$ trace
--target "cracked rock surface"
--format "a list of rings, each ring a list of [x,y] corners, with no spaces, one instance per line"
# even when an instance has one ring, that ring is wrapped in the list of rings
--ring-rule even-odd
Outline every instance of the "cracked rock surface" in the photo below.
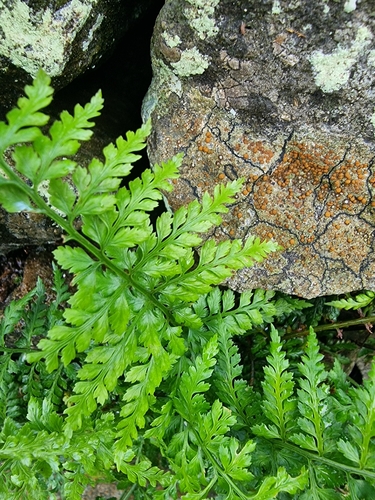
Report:
[[[152,117],[153,131],[149,143],[150,163],[161,163],[181,150],[185,154],[180,178],[167,200],[173,210],[212,189],[216,184],[240,177],[244,178],[244,187],[213,237],[218,238],[245,238],[250,234],[279,242],[283,249],[262,263],[238,273],[227,283],[234,289],[269,288],[309,298],[361,289],[375,289],[374,231],[375,227],[375,139],[375,12],[372,0],[363,0],[359,4],[329,0],[301,1],[220,0],[167,0],[156,23],[152,44],[154,78],[143,106],[143,117]]]

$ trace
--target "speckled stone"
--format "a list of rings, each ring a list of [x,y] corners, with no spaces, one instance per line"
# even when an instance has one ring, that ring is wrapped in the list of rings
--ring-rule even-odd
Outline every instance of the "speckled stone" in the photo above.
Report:
[[[132,24],[151,5],[152,0],[78,0],[0,0],[0,83],[1,87],[0,104],[0,111],[13,106],[25,85],[31,82],[40,67],[53,78],[53,85],[55,89],[63,87],[90,68],[94,68]]]
[[[232,1],[167,0],[156,23],[152,45],[154,79],[144,102],[143,115],[152,117],[153,131],[149,143],[150,163],[160,163],[182,150],[185,154],[180,178],[168,200],[172,210],[203,194],[204,190],[212,191],[215,184],[242,177],[245,185],[214,235],[219,240],[225,237],[245,239],[249,234],[278,241],[283,249],[263,263],[240,272],[227,283],[236,290],[259,288],[274,289],[308,298],[363,289],[375,289],[374,229],[375,225],[374,171],[375,149],[374,131],[375,119],[375,12],[372,0],[363,0],[359,3],[328,0]],[[204,19],[197,29],[194,19]],[[183,56],[195,53],[195,58]]]

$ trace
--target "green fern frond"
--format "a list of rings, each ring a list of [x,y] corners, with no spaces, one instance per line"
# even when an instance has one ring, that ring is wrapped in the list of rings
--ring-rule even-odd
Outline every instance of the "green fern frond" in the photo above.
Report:
[[[326,306],[327,305],[341,309],[348,310],[364,308],[374,301],[375,297],[375,292],[370,291],[366,291],[358,294],[354,297],[348,296],[347,298],[343,298],[339,300],[335,300],[330,302],[326,302]]]
[[[247,427],[251,425],[255,416],[259,415],[260,409],[260,397],[242,376],[242,369],[240,355],[229,330],[222,324],[222,328],[217,328],[218,339],[219,343],[219,351],[217,357],[217,362],[214,372],[214,386],[221,401],[226,404],[236,417],[236,428]]]
[[[41,112],[42,109],[49,105],[52,99],[53,90],[50,86],[50,79],[43,71],[39,71],[35,78],[33,84],[25,87],[25,92],[27,97],[21,97],[17,102],[17,106],[6,114],[8,125],[4,122],[0,122],[0,150],[4,151],[10,146],[14,144],[26,142],[34,140],[41,135],[40,127],[45,125],[48,121],[49,117]]]
[[[33,289],[21,298],[17,300],[11,301],[4,311],[3,316],[0,322],[0,352],[4,346],[5,348],[5,338],[9,333],[13,332],[15,328],[21,319],[25,312],[26,307],[32,299],[37,290]]]
[[[289,364],[285,354],[282,350],[282,345],[277,330],[272,326],[271,333],[270,356],[267,357],[268,364],[264,369],[265,377],[262,385],[264,394],[263,405],[264,415],[273,423],[270,425],[262,424],[252,427],[253,432],[257,435],[272,439],[279,438],[284,441],[291,436],[291,432],[295,429],[296,409],[297,403],[294,394],[294,387],[293,374],[288,370]]]
[[[348,439],[340,439],[337,445],[338,448],[345,457],[361,469],[365,469],[375,470],[375,363],[374,361],[368,374],[368,379],[364,380],[363,387],[351,388],[349,392],[353,406],[349,415]]]
[[[297,421],[299,426],[303,433],[294,434],[290,440],[306,449],[316,451],[320,456],[334,448],[336,444],[329,436],[334,428],[329,401],[329,387],[326,383],[328,373],[326,371],[322,362],[323,356],[319,351],[318,341],[312,327],[310,333],[307,339],[305,354],[302,358],[302,362],[297,365],[302,376],[298,381],[300,386],[298,393],[298,409],[301,416]]]
[[[69,158],[92,133],[93,118],[99,114],[103,101],[99,93],[84,107],[77,105],[72,115],[64,111],[45,135],[39,128],[49,120],[41,111],[51,101],[50,79],[41,72],[0,128],[0,203],[9,211],[36,210],[60,225],[65,233],[65,244],[53,252],[60,267],[73,275],[72,291],[58,266],[54,266],[54,300],[48,302],[43,284],[39,281],[35,290],[7,307],[0,323],[0,478],[0,497],[49,499],[58,493],[68,500],[79,500],[88,483],[123,480],[129,498],[202,499],[214,497],[228,500],[338,498],[342,494],[354,499],[372,498],[375,486],[375,364],[363,386],[353,388],[338,362],[327,373],[313,329],[302,354],[302,339],[283,342],[271,323],[277,318],[289,322],[292,314],[314,325],[322,316],[324,298],[311,303],[260,289],[239,294],[216,286],[238,270],[260,261],[279,246],[251,237],[245,242],[205,240],[202,234],[220,224],[243,181],[230,182],[173,213],[165,212],[152,224],[150,216],[165,192],[171,191],[182,160],[181,155],[145,171],[140,177],[120,188],[121,179],[129,174],[150,132],[150,122],[103,149],[104,160],[93,159],[85,169]],[[340,305],[368,307],[375,294],[367,292]],[[49,184],[47,197],[42,197],[37,188],[46,180]],[[4,152],[12,146],[14,165],[8,165]]]

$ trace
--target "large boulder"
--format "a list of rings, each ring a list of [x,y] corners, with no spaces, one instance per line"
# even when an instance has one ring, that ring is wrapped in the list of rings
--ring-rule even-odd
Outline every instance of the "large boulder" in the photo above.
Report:
[[[358,289],[375,289],[374,229],[375,223],[374,172],[375,150],[374,132],[375,120],[375,50],[374,43],[375,21],[373,0],[352,1],[326,0],[253,0],[167,0],[157,20],[152,41],[153,81],[143,105],[144,118],[152,117],[153,132],[149,142],[150,163],[158,163],[183,150],[185,154],[180,178],[168,200],[172,210],[213,188],[215,184],[240,177],[245,179],[244,187],[220,228],[213,234],[217,238],[245,238],[250,234],[279,242],[283,249],[260,264],[240,272],[228,282],[233,289],[269,288],[309,298],[321,295],[341,293]]]

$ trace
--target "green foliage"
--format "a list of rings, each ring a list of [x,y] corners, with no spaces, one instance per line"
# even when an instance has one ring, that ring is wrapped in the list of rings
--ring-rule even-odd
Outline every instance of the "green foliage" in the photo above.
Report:
[[[358,294],[354,297],[348,296],[349,297],[325,303],[328,305],[330,305],[339,309],[344,309],[346,310],[363,308],[367,306],[373,302],[375,297],[375,292],[370,291],[366,291]]]
[[[65,110],[45,135],[40,128],[49,122],[41,110],[50,102],[52,93],[47,76],[41,72],[0,127],[1,167],[0,202],[7,211],[27,210],[41,212],[64,229],[66,244],[53,252],[60,267],[74,275],[70,292],[57,265],[54,269],[54,300],[49,299],[41,281],[31,293],[6,308],[0,324],[0,497],[13,499],[81,498],[86,485],[104,481],[116,482],[137,499],[155,498],[195,500],[209,498],[232,500],[286,498],[371,498],[375,491],[375,364],[362,387],[353,387],[337,362],[330,370],[325,367],[314,330],[292,351],[271,323],[301,314],[311,303],[259,290],[238,295],[217,286],[239,268],[250,266],[279,248],[273,243],[250,238],[245,242],[204,240],[202,234],[218,224],[241,187],[241,180],[221,186],[172,214],[165,211],[152,226],[149,216],[177,176],[181,156],[146,171],[126,187],[120,187],[123,176],[128,175],[150,131],[150,123],[103,149],[103,160],[93,159],[86,168],[68,158],[77,152],[81,141],[90,139],[92,121],[102,107],[100,92],[84,107],[76,105],[73,116]],[[246,366],[246,350],[238,347],[248,343],[250,365],[263,366],[263,374]],[[7,164],[3,153],[11,147],[14,164]],[[48,181],[48,194],[44,198],[39,187]]]

